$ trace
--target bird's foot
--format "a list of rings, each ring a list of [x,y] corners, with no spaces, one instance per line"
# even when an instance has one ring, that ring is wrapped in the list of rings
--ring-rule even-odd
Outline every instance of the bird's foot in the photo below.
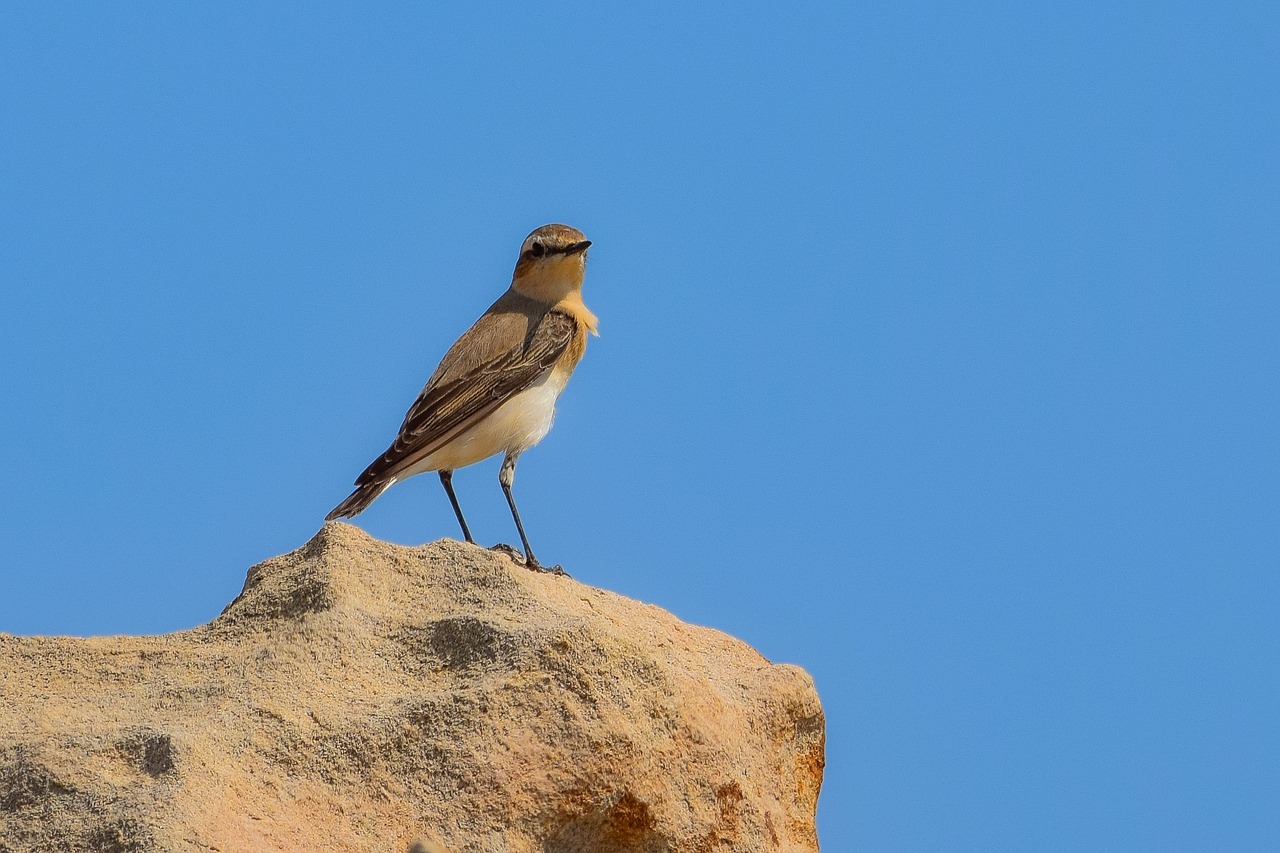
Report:
[[[524,562],[524,556],[519,550],[510,545],[503,543],[492,545],[488,550],[493,552],[505,554],[509,556],[514,560],[523,564]]]
[[[519,564],[535,572],[551,574],[559,576],[569,577],[568,573],[559,565],[548,567],[543,565],[534,557],[527,558],[517,549],[510,545],[503,543],[499,543],[489,548],[490,551],[506,554]]]

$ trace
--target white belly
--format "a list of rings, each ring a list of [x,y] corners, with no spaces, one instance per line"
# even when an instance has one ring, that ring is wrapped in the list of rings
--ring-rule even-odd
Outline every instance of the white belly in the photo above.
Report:
[[[549,369],[539,380],[504,403],[491,414],[403,473],[397,479],[428,471],[456,469],[474,464],[498,453],[520,452],[538,443],[548,432],[553,422],[556,400],[565,387],[567,375],[556,376]]]

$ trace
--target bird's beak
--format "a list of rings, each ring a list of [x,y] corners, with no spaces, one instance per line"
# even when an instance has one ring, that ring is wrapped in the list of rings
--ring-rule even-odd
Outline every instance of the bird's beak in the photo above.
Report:
[[[574,243],[566,247],[565,252],[567,254],[575,254],[583,252],[591,245],[591,241],[587,240]]]

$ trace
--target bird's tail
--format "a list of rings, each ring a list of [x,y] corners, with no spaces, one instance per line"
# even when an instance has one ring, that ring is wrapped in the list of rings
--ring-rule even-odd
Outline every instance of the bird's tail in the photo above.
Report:
[[[373,481],[359,484],[355,490],[326,516],[326,521],[331,520],[354,517],[363,511],[383,492],[395,481]]]

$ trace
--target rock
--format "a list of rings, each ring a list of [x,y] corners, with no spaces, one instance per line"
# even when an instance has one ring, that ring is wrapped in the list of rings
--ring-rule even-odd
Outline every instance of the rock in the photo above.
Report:
[[[331,523],[301,549],[250,568],[243,592],[210,625],[153,637],[0,637],[0,851],[431,851],[514,853],[589,851],[816,851],[814,817],[824,760],[824,716],[810,678],[796,666],[771,664],[746,644],[713,630],[688,625],[662,610],[561,577],[531,572],[503,555],[449,540],[411,548],[384,543],[347,524]]]

